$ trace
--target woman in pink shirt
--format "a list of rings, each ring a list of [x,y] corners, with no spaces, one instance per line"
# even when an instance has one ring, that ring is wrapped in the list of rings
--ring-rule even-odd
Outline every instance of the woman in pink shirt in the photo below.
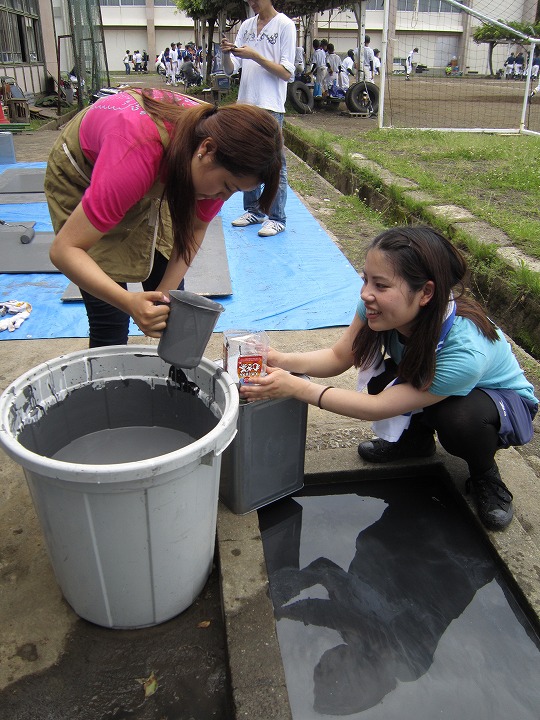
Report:
[[[75,117],[64,130],[51,152],[45,177],[45,191],[56,236],[50,251],[51,261],[81,289],[90,323],[90,347],[127,343],[130,316],[146,335],[159,338],[166,324],[168,313],[168,291],[178,287],[202,242],[209,223],[233,192],[250,190],[264,183],[261,205],[270,206],[279,184],[282,140],[277,122],[267,112],[253,106],[237,104],[218,108],[180,94],[157,90],[131,90],[101,99]],[[143,282],[143,292],[128,292],[127,282]]]

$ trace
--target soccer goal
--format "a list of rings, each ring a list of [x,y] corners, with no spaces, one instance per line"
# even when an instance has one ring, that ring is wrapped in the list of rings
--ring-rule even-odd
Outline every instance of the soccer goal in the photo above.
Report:
[[[533,97],[529,97],[538,84],[540,39],[508,25],[513,22],[523,25],[523,18],[532,18],[530,28],[535,18],[536,0],[518,0],[514,4],[501,0],[471,0],[471,8],[455,0],[388,0],[384,5],[382,48],[383,61],[380,76],[379,127],[406,128],[468,132],[519,133],[540,134],[540,91]]]

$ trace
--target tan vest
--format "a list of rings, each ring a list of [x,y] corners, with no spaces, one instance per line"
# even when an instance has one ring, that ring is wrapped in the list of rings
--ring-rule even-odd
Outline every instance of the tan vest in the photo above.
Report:
[[[146,279],[151,272],[155,249],[169,259],[173,245],[172,224],[167,202],[163,197],[164,184],[157,180],[144,197],[129,210],[119,224],[108,232],[89,250],[89,254],[105,273],[118,282],[139,282]],[[82,119],[90,108],[86,108],[70,121],[54,145],[48,161],[45,178],[45,191],[54,231],[58,232],[79,203],[90,182],[94,165],[84,156],[80,146],[79,130]],[[156,124],[164,149],[168,146],[169,136],[164,125],[159,120]],[[140,98],[137,93],[129,92],[133,97]]]

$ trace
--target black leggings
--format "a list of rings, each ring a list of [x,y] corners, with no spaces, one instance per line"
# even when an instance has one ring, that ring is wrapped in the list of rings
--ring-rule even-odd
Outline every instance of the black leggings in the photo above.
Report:
[[[412,437],[430,434],[436,431],[441,444],[447,452],[466,461],[472,475],[481,474],[493,466],[495,453],[499,447],[499,438],[500,420],[498,410],[495,403],[490,396],[479,389],[474,389],[466,396],[450,396],[440,402],[426,408],[421,412],[412,416],[410,428],[406,433]],[[396,375],[391,363],[388,371],[370,381],[368,388],[369,394],[378,394]]]
[[[441,444],[447,452],[466,461],[472,475],[479,475],[493,466],[495,454],[499,446],[499,437],[500,419],[496,404],[488,394],[479,389],[474,389],[466,396],[451,396],[440,402],[424,409],[420,416],[421,421],[436,431]]]
[[[127,344],[130,319],[128,314],[80,289],[85,304],[89,322],[89,348],[96,347]],[[168,261],[161,253],[155,252],[153,267],[148,278],[142,284],[144,291],[152,291],[158,287],[164,275]],[[120,282],[117,284],[126,289],[128,283]],[[183,280],[178,289],[183,289]]]

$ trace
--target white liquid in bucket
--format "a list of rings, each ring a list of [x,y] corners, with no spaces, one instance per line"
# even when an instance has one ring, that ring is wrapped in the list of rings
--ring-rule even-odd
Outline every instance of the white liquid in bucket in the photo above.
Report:
[[[192,443],[195,439],[186,433],[173,429],[161,427],[147,427],[136,426],[110,429],[105,429],[77,438],[54,454],[53,459],[71,463],[104,465],[140,461],[166,454],[182,448]]]

